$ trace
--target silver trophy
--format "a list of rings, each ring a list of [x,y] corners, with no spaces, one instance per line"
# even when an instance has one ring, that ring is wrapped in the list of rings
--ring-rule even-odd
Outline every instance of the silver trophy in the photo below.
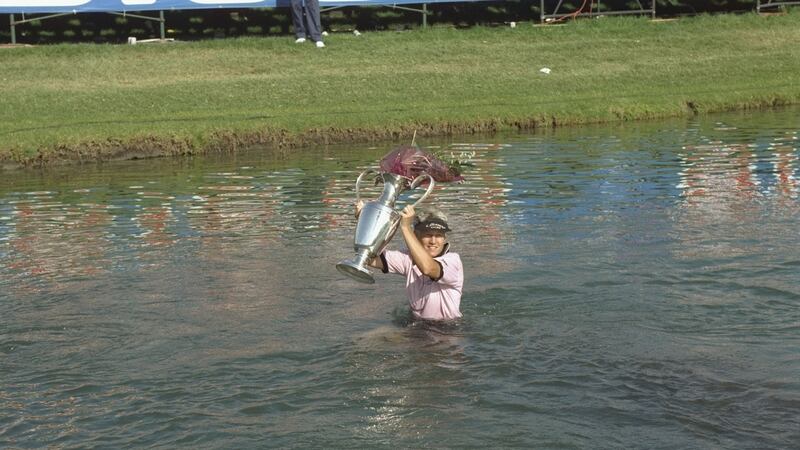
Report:
[[[400,194],[405,190],[412,190],[419,186],[426,178],[430,182],[426,192],[412,205],[415,207],[429,196],[434,187],[434,180],[430,175],[424,174],[417,177],[409,184],[406,177],[387,172],[378,173],[384,182],[382,195],[376,200],[368,202],[363,206],[359,216],[354,239],[355,258],[339,262],[335,267],[341,272],[362,283],[374,283],[374,279],[367,267],[370,261],[382,252],[385,247],[395,234],[401,216],[394,206]],[[360,184],[369,173],[378,174],[374,169],[368,169],[360,174],[356,182],[356,202],[360,201]]]

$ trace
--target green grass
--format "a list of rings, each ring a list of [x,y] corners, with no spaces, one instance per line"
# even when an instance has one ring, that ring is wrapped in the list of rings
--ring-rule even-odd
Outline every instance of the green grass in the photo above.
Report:
[[[412,31],[330,35],[325,49],[293,44],[293,38],[251,38],[136,45],[62,45],[0,49],[0,160],[29,162],[35,159],[126,157],[151,144],[156,154],[227,150],[236,143],[338,141],[384,138],[416,129],[429,134],[505,128],[561,125],[654,118],[800,102],[800,13],[779,16],[735,15],[697,17],[675,21],[654,22],[641,18],[607,18],[577,21],[561,26],[536,27],[524,23],[515,28],[429,29]],[[543,66],[553,70],[548,76],[539,72]]]

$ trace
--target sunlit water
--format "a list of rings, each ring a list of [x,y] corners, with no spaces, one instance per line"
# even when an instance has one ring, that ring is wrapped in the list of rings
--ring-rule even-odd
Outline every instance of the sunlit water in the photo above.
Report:
[[[402,447],[665,448],[795,448],[800,440],[800,130],[795,109],[675,121],[421,142],[444,153],[472,155],[466,184],[438,186],[430,198],[451,216],[453,248],[461,254],[467,271],[461,323],[437,328],[407,322],[402,277],[380,275],[372,287],[343,278],[333,267],[338,260],[352,256],[354,180],[394,145],[306,149],[284,158],[260,152],[206,159],[140,161],[89,167],[3,173],[0,182],[0,447],[129,448]]]

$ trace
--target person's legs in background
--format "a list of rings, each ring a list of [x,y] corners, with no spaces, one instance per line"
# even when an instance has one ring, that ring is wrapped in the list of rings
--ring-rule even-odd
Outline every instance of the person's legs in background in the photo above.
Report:
[[[306,17],[308,30],[308,34],[313,41],[317,42],[318,47],[325,46],[319,44],[322,43],[322,32],[320,16],[319,0],[305,0],[306,8]]]
[[[307,34],[305,24],[303,7],[304,1],[302,0],[291,0],[291,12],[297,44],[305,41]]]

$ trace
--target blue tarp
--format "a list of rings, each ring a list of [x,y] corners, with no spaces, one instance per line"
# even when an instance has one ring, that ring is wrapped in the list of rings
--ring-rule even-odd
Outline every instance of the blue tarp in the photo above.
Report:
[[[267,8],[289,6],[289,0],[31,0],[27,1],[17,0],[0,0],[0,13],[71,13],[158,11],[202,9]],[[461,2],[466,0],[320,0],[321,7],[359,5],[363,6],[376,5],[394,5],[411,4]]]

